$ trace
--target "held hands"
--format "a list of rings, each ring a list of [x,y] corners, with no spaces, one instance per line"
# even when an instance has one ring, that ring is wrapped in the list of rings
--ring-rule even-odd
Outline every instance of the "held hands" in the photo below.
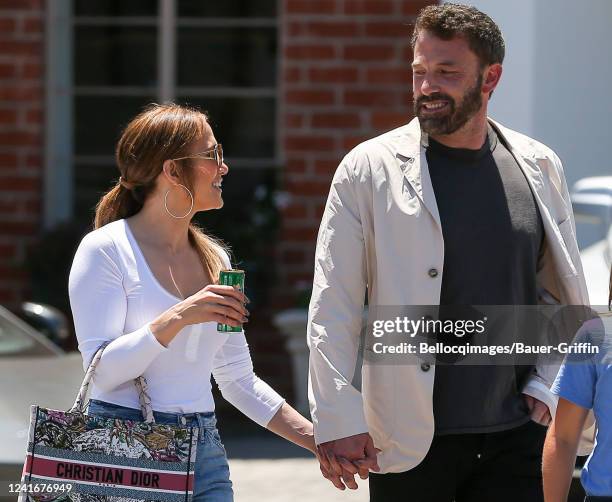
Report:
[[[234,327],[238,327],[247,322],[250,314],[245,306],[249,301],[247,297],[241,292],[232,286],[210,284],[199,291],[182,302],[184,307],[183,316],[188,324],[193,324],[207,322],[211,321],[229,325]]]
[[[546,404],[531,396],[526,394],[522,394],[528,407],[530,414],[532,420],[537,423],[544,426],[548,426],[552,420],[549,408]]]
[[[373,441],[368,433],[364,433],[319,444],[317,448],[317,457],[320,463],[320,468],[323,476],[331,482],[337,489],[344,490],[346,486],[351,489],[357,489],[358,486],[354,478],[355,474],[359,475],[361,479],[367,479],[369,470],[379,471],[380,469],[377,463],[377,453],[381,451],[374,447]]]

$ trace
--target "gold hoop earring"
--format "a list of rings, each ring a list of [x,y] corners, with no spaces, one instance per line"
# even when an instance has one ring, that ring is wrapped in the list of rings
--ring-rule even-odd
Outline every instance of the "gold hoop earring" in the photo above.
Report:
[[[180,216],[175,215],[168,209],[167,200],[170,189],[165,192],[164,201],[164,207],[167,213],[172,217],[176,219],[183,219],[187,217],[191,212],[193,208],[194,204],[194,200],[192,192],[184,185],[180,184],[175,185],[181,187],[186,190],[189,195],[191,200],[191,204],[189,209],[184,215]]]

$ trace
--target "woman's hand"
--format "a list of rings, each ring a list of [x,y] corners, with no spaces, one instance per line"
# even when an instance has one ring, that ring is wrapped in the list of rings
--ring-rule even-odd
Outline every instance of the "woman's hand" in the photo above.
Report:
[[[232,286],[211,284],[205,287],[193,295],[181,302],[181,313],[186,324],[194,324],[206,322],[216,322],[229,325],[234,327],[238,327],[248,321],[249,312],[245,306],[248,300],[244,294]]]
[[[161,345],[167,346],[181,330],[188,325],[206,322],[216,322],[238,327],[247,322],[249,313],[245,306],[249,300],[243,293],[231,286],[211,284],[184,300],[178,303],[151,322],[150,327],[151,331]]]

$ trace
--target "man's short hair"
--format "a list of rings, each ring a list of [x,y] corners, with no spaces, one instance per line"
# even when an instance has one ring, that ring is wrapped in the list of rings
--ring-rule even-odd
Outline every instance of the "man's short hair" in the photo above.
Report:
[[[449,40],[456,37],[461,37],[466,40],[470,48],[477,56],[482,66],[503,62],[505,51],[505,43],[501,31],[496,23],[488,16],[474,7],[460,4],[447,3],[440,5],[431,5],[424,8],[418,14],[411,42],[413,50],[420,31],[426,31],[443,40]]]

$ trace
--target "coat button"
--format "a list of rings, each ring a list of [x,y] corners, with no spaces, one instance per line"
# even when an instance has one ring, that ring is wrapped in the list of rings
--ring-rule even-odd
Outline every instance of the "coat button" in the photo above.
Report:
[[[435,268],[431,268],[430,270],[429,268],[428,275],[432,278],[434,278],[438,276],[438,270]]]
[[[430,367],[430,364],[428,363],[422,363],[421,366],[421,370],[425,372],[429,371]]]

